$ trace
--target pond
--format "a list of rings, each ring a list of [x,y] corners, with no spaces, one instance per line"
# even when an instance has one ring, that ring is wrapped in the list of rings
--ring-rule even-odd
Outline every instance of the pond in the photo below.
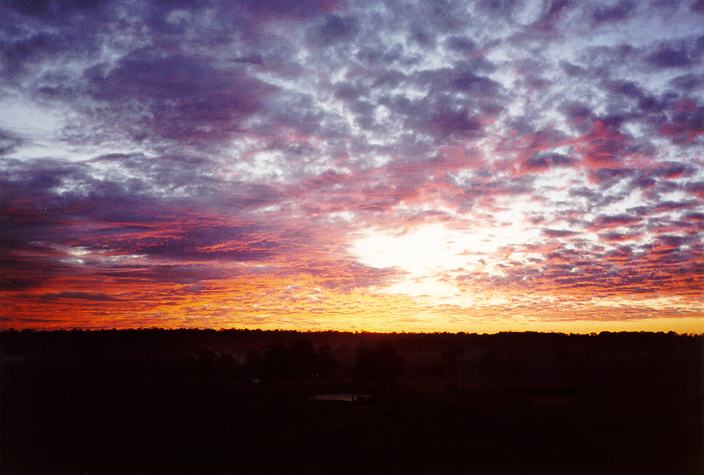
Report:
[[[324,394],[319,394],[311,397],[310,400],[327,401],[334,401],[357,402],[368,401],[370,395],[365,393],[328,393]]]

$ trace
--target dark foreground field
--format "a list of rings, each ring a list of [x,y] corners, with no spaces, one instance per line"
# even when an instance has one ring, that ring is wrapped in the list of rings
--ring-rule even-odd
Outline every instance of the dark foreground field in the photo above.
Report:
[[[669,334],[607,334],[580,336],[534,334],[470,335],[391,335],[334,333],[170,331],[151,330],[122,332],[1,332],[0,473],[209,473],[308,473],[634,473],[702,474],[702,338]],[[354,402],[310,400],[321,393],[369,395],[367,400]]]

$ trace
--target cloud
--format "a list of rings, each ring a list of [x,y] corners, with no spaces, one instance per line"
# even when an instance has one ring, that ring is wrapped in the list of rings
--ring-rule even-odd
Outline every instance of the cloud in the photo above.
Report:
[[[23,143],[22,139],[13,133],[0,129],[0,156],[8,155],[12,153]]]
[[[530,315],[535,319],[618,318],[634,315],[641,299],[671,299],[645,312],[701,313],[701,223],[704,210],[702,70],[704,45],[699,2],[553,2],[461,1],[384,3],[274,0],[209,2],[6,2],[0,20],[0,150],[0,242],[2,313],[16,323],[30,317],[51,323],[72,307],[82,325],[95,326],[97,318],[126,324],[126,312],[137,322],[190,322],[190,317],[225,325],[282,318],[287,309],[322,325],[372,306],[379,321],[391,321],[390,313],[434,315],[441,322],[460,321],[467,309],[492,315]],[[448,229],[442,249],[459,249],[457,261],[439,264],[437,296],[390,293],[409,277],[399,267],[375,268],[349,252],[355,241],[371,232],[402,237],[430,225]],[[604,317],[596,301],[615,309],[613,317]]]
[[[625,214],[621,214],[617,215],[603,215],[597,216],[595,220],[590,225],[592,229],[602,229],[633,225],[638,223],[642,220],[639,217]]]
[[[274,87],[249,77],[241,68],[234,67],[219,69],[198,56],[172,56],[164,58],[150,56],[146,51],[138,51],[130,54],[108,69],[107,65],[94,66],[84,73],[88,91],[103,106],[98,109],[101,115],[112,116],[119,127],[129,120],[131,127],[139,126],[131,132],[139,139],[141,129],[165,138],[183,141],[224,139],[239,129],[239,122],[259,109],[263,96],[273,91]]]
[[[321,24],[314,29],[311,37],[313,42],[317,45],[321,46],[325,46],[342,41],[348,41],[353,40],[358,31],[357,20],[353,17],[345,17],[333,14],[326,16]]]
[[[668,47],[663,47],[646,56],[646,60],[649,64],[659,68],[678,68],[690,65],[693,62],[685,50]]]
[[[597,7],[592,14],[592,18],[595,23],[618,22],[627,19],[634,11],[636,7],[635,2],[628,0],[622,0],[612,5],[608,5]]]
[[[50,301],[67,299],[72,300],[82,300],[102,302],[107,301],[117,301],[120,299],[101,293],[77,292],[58,292],[60,293],[43,294],[32,297],[45,301]]]
[[[547,236],[551,238],[555,238],[568,237],[574,236],[579,234],[578,232],[574,231],[559,229],[552,229],[544,228],[543,233]]]
[[[556,153],[550,153],[546,154],[535,154],[528,159],[525,163],[525,167],[532,170],[543,170],[552,167],[559,167],[570,166],[574,164],[575,160],[568,156]]]

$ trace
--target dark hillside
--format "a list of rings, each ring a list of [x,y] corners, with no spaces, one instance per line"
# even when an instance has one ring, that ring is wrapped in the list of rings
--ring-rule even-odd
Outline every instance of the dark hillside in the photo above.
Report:
[[[482,472],[633,473],[699,473],[702,466],[702,337],[659,333],[602,333],[598,335],[511,333],[492,335],[458,334],[383,334],[322,332],[174,330],[153,329],[122,331],[1,332],[1,473],[139,471],[230,471],[240,467],[252,471],[300,470],[453,472],[473,469]],[[356,402],[313,400],[316,395],[361,395]]]

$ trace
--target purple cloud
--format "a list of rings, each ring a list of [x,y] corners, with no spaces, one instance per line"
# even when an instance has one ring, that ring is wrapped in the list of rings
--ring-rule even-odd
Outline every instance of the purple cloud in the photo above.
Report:
[[[462,1],[386,3],[270,0],[228,2],[209,0],[202,2],[5,2],[0,10],[0,170],[0,290],[15,310],[34,305],[45,310],[82,301],[92,308],[160,301],[176,302],[180,294],[215,297],[239,280],[253,279],[271,295],[288,280],[306,281],[307,290],[371,294],[410,277],[401,267],[369,267],[350,251],[362,235],[406,236],[427,227],[467,237],[466,252],[477,254],[476,268],[458,258],[455,268],[437,274],[454,291],[480,296],[487,290],[510,294],[527,306],[525,287],[576,302],[586,293],[600,298],[671,295],[690,305],[702,257],[701,223],[704,212],[702,62],[704,47],[700,2],[555,2]]]

